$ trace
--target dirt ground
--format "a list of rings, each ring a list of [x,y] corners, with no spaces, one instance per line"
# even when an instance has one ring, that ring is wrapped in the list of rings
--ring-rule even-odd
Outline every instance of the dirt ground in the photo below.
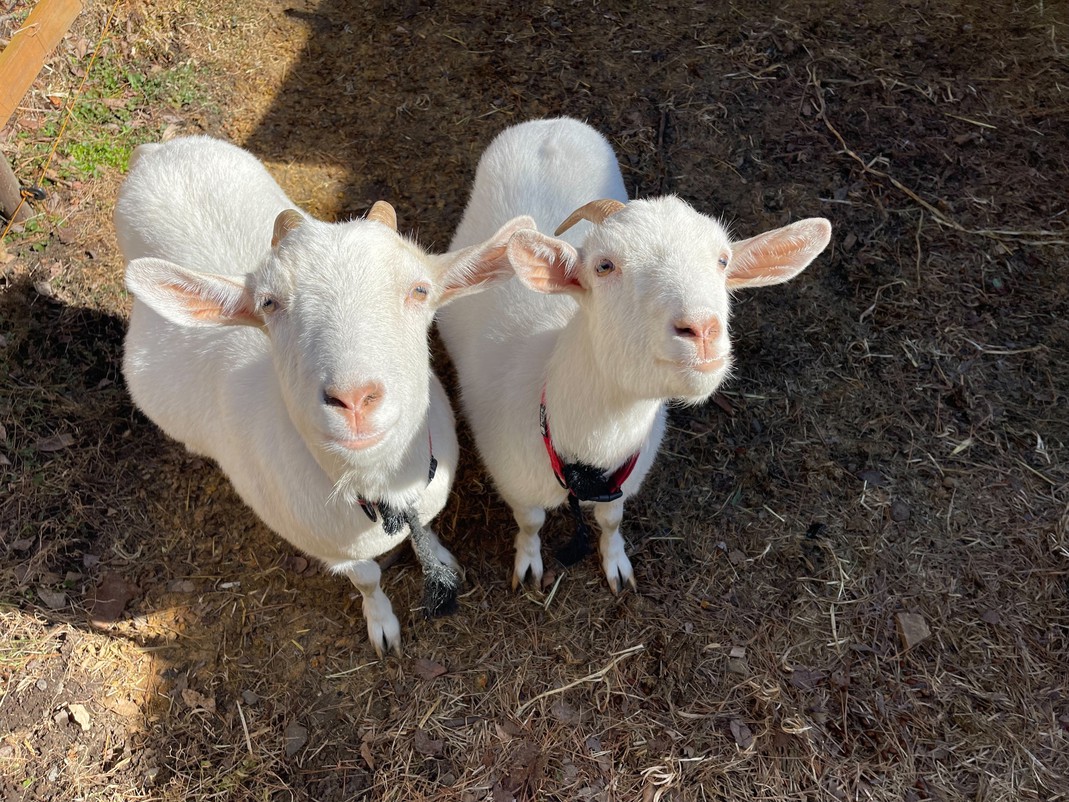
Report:
[[[206,132],[230,138],[263,158],[293,198],[323,218],[350,217],[384,197],[426,247],[444,249],[460,216],[480,151],[510,123],[562,114],[587,120],[613,141],[632,197],[676,193],[745,236],[809,215],[831,218],[831,247],[795,282],[739,296],[733,326],[739,369],[714,404],[672,411],[664,451],[624,521],[639,591],[612,596],[595,561],[551,571],[556,593],[510,592],[512,524],[462,430],[463,470],[436,528],[468,570],[458,613],[429,623],[420,614],[421,572],[407,552],[383,576],[405,635],[403,658],[375,659],[352,587],[324,573],[252,518],[214,465],[186,454],[131,407],[118,369],[128,301],[109,219],[122,168],[79,173],[68,147],[49,166],[37,218],[7,234],[0,249],[0,798],[7,800],[799,800],[1069,800],[1069,41],[1067,4],[916,0],[717,3],[564,2],[130,0],[90,3],[0,139],[0,148],[28,183],[36,182],[57,124],[96,52],[87,92],[115,74],[99,129],[114,141]],[[148,94],[144,80],[192,75],[195,91]],[[9,37],[30,4],[0,0],[0,39]],[[547,551],[567,536],[567,518],[557,513],[546,528]]]

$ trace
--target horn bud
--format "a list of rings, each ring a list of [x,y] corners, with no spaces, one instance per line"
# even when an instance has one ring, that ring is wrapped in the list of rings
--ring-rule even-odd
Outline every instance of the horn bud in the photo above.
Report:
[[[380,200],[375,202],[367,215],[366,219],[386,225],[395,232],[397,231],[397,222],[396,213],[393,207],[388,202]]]
[[[626,204],[614,199],[600,199],[589,202],[573,212],[554,232],[554,236],[559,236],[581,220],[587,220],[595,224],[599,224],[612,215],[625,208]]]
[[[277,247],[280,242],[290,233],[296,229],[304,222],[304,218],[302,214],[296,210],[292,209],[288,209],[281,212],[275,219],[271,244],[273,248]]]

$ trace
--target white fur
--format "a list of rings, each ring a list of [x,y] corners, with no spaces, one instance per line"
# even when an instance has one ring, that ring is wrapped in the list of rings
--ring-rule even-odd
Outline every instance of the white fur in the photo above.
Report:
[[[556,239],[529,230],[516,233],[508,248],[518,278],[451,306],[438,315],[439,330],[459,373],[464,408],[486,466],[518,521],[513,586],[530,574],[537,584],[543,571],[538,534],[546,509],[560,506],[567,498],[551,470],[538,427],[539,396],[544,385],[554,445],[566,461],[578,460],[612,471],[637,449],[642,453],[619,501],[594,504],[603,568],[613,592],[635,580],[619,529],[624,499],[636,492],[652,464],[665,429],[665,402],[674,399],[697,403],[707,399],[729,373],[732,358],[728,329],[730,288],[782,282],[801,271],[827,245],[831,227],[825,219],[811,219],[741,242],[733,242],[722,225],[674,197],[634,201],[596,226],[584,221]],[[481,159],[468,206],[453,241],[453,248],[479,241],[512,214],[531,214],[540,231],[553,231],[573,210],[600,197],[628,201],[616,159],[608,142],[589,126],[572,119],[533,121],[507,129],[494,140]],[[692,320],[716,324],[712,329],[679,327]],[[615,268],[600,277],[594,269],[607,258]],[[702,344],[686,331],[711,331]]]
[[[374,560],[407,537],[407,529],[390,537],[359,508],[356,497],[414,506],[424,524],[444,507],[455,471],[458,453],[452,412],[442,387],[430,369],[427,332],[437,305],[508,275],[504,249],[514,227],[503,229],[495,242],[456,254],[432,257],[379,221],[361,220],[329,225],[306,217],[271,246],[276,217],[294,205],[251,153],[205,136],[138,147],[116,207],[115,224],[127,267],[127,287],[135,296],[124,356],[124,374],[135,404],[167,434],[218,463],[245,501],[270,528],[338,573],[347,575],[361,593],[369,634],[376,651],[399,649],[399,623],[379,585],[380,571]],[[327,395],[370,384],[380,389],[375,407],[355,424]],[[439,466],[428,485],[429,432]],[[451,554],[435,540],[435,550],[447,565],[458,567]],[[377,437],[380,442],[355,449],[350,444]]]

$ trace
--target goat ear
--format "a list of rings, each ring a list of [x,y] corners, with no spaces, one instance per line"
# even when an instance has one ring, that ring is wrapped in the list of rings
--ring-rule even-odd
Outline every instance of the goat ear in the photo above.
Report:
[[[733,244],[731,261],[727,273],[727,285],[728,289],[759,287],[785,282],[801,272],[821,253],[830,241],[831,223],[823,218],[808,218]]]
[[[508,243],[508,257],[518,278],[529,288],[539,293],[550,294],[564,293],[579,294],[586,291],[578,279],[579,256],[575,248],[563,240],[552,238],[540,233],[532,227],[516,233]]]
[[[125,285],[130,292],[167,320],[185,326],[249,325],[259,327],[264,324],[256,312],[252,295],[241,276],[226,276],[190,270],[164,260],[152,258],[140,258],[128,263],[125,274]]]
[[[513,270],[507,254],[507,245],[517,231],[535,226],[533,219],[527,216],[521,216],[507,222],[491,238],[480,244],[436,257],[439,264],[442,292],[438,305],[443,305],[456,298],[486,289],[493,285],[509,280],[513,275]]]

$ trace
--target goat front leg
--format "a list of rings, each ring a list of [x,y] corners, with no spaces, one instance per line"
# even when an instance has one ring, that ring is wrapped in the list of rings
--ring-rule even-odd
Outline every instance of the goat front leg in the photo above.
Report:
[[[454,558],[441,544],[433,532],[422,525],[414,509],[410,508],[403,513],[409,526],[412,546],[423,572],[424,578],[424,609],[427,617],[432,617],[456,611],[457,603],[457,596],[460,584],[459,569]],[[452,565],[446,562],[440,554],[444,551]]]
[[[614,594],[618,593],[625,583],[633,589],[637,589],[632,566],[625,552],[625,543],[620,531],[624,505],[622,499],[611,502],[600,502],[594,504],[594,515],[601,531],[599,545],[602,566],[610,588]]]
[[[511,505],[518,528],[515,539],[515,552],[514,567],[511,584],[514,591],[521,585],[528,581],[528,576],[536,590],[540,588],[543,574],[543,565],[539,532],[545,520],[545,510],[540,507],[532,507]]]
[[[374,560],[361,560],[352,564],[344,572],[362,595],[362,607],[371,643],[380,659],[386,653],[392,651],[400,657],[400,624],[392,609],[392,605],[380,587],[381,569]]]

